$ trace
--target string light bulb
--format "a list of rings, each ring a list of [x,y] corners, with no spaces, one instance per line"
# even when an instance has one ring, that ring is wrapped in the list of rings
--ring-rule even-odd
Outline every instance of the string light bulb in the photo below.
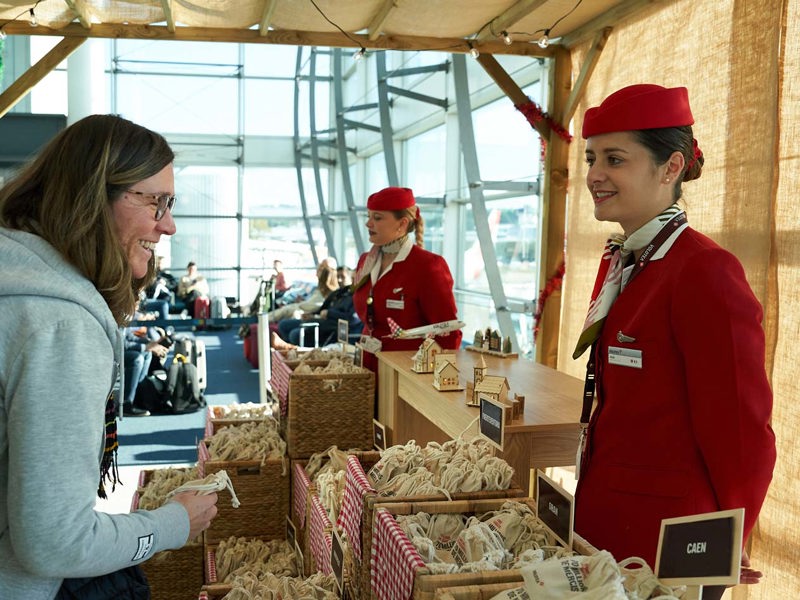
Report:
[[[540,48],[545,49],[549,46],[550,40],[548,36],[550,29],[546,29],[537,42],[537,43]]]
[[[357,51],[353,54],[353,58],[355,61],[359,61],[366,57],[366,48],[362,47]]]
[[[5,40],[7,36],[5,32],[0,28],[0,41]]]
[[[30,14],[29,23],[31,27],[37,27],[38,25],[38,20],[36,16],[33,8],[32,7],[29,11]]]
[[[480,55],[480,53],[477,48],[475,48],[470,42],[469,47],[469,54],[473,57],[471,58],[477,59]]]
[[[502,34],[503,40],[505,45],[511,45],[513,40],[507,31],[503,31]]]

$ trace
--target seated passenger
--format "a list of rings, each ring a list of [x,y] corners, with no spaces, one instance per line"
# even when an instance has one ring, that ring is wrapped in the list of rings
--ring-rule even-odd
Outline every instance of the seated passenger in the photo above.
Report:
[[[192,261],[187,264],[187,274],[181,277],[179,281],[176,294],[177,298],[184,303],[189,316],[194,318],[194,304],[196,299],[202,297],[207,297],[209,294],[209,286],[205,277],[198,274],[196,263]]]
[[[352,271],[346,267],[338,267],[337,272],[337,279],[339,287],[327,297],[319,309],[312,312],[303,314],[300,319],[285,319],[278,322],[278,334],[285,341],[293,345],[300,345],[302,325],[306,323],[317,323],[319,328],[318,337],[323,345],[337,339],[338,325],[339,319],[348,320],[350,333],[359,333],[363,325],[354,309],[351,285],[352,281]],[[303,346],[309,345],[309,341],[306,336]]]
[[[290,303],[267,312],[270,323],[277,324],[281,319],[292,318],[301,318],[302,313],[310,313],[319,309],[324,301],[338,286],[335,260],[329,257],[320,262],[317,268],[317,286],[308,298],[302,301]]]
[[[124,379],[123,416],[148,416],[149,412],[141,408],[135,407],[133,403],[138,385],[148,375],[152,359],[154,355],[160,359],[165,359],[169,349],[161,343],[159,339],[151,339],[155,334],[152,328],[141,327],[137,328],[129,327],[125,329],[124,344]]]

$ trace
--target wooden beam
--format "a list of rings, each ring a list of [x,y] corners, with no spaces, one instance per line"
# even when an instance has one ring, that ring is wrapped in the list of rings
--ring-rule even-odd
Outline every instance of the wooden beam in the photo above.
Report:
[[[397,6],[398,0],[384,0],[384,3],[368,25],[368,36],[371,41],[374,41],[381,33],[384,25],[390,14]]]
[[[548,0],[521,0],[495,18],[477,34],[476,39],[481,40],[491,39],[500,37],[503,31],[509,28],[531,12],[545,4]]]
[[[274,12],[277,5],[277,0],[265,0],[264,5],[259,23],[259,35],[263,37],[267,36]]]
[[[167,30],[174,33],[176,28],[175,23],[174,17],[172,9],[172,4],[173,0],[161,0],[161,3],[167,25]]]
[[[544,289],[545,284],[558,270],[564,259],[564,245],[566,226],[566,208],[568,177],[569,143],[554,132],[549,134],[545,165],[544,189],[542,193],[542,253],[539,277],[540,289]],[[560,331],[561,291],[555,289],[547,299],[540,322],[540,328],[535,350],[537,362],[557,369]],[[551,83],[550,87],[552,112],[554,118],[563,114],[563,108],[571,87],[571,60],[569,51],[562,48],[556,54],[551,73]]]
[[[661,4],[672,2],[674,0],[628,0],[604,12],[596,18],[571,32],[561,37],[560,44],[568,48],[570,48],[592,37],[599,31],[607,27],[612,26],[649,7]]]
[[[74,12],[78,19],[82,27],[87,30],[91,29],[92,24],[85,12],[80,10],[76,5],[75,0],[65,0],[65,2],[70,9]]]
[[[585,89],[601,55],[607,41],[613,29],[609,26],[598,32],[592,45],[585,58],[579,74],[573,86],[570,94],[565,104],[562,115],[560,115],[559,122],[566,126],[574,115],[578,103],[583,96]]]
[[[34,65],[29,68],[24,74],[0,94],[0,119],[12,108],[40,81],[73,52],[86,40],[86,36],[81,38],[77,37],[64,38]]]
[[[506,94],[515,106],[530,102],[530,100],[519,86],[513,80],[493,56],[481,53],[478,57],[477,60],[502,91]],[[542,121],[533,124],[535,128],[541,137],[546,140],[550,135],[550,128]]]
[[[177,26],[175,32],[170,32],[167,27],[159,25],[94,24],[91,30],[85,30],[76,22],[56,30],[41,25],[33,29],[26,23],[15,22],[4,24],[4,31],[10,35],[40,35],[66,37],[84,37],[130,39],[276,44],[281,45],[356,48],[363,47],[376,50],[420,51],[428,50],[452,53],[468,53],[470,48],[465,38],[441,38],[398,35],[380,36],[374,41],[364,34],[350,34],[352,40],[338,32],[312,32],[288,30],[270,30],[268,36],[261,36],[259,30],[253,29],[202,28]],[[535,42],[515,42],[507,46],[501,41],[471,42],[483,54],[520,55],[547,58],[554,56],[556,44],[542,50]]]

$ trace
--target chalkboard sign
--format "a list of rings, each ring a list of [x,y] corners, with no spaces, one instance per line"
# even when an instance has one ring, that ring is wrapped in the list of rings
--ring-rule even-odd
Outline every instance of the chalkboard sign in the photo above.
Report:
[[[376,449],[381,451],[386,450],[387,441],[386,440],[386,433],[385,426],[377,420],[373,419],[373,430],[374,446]]]
[[[349,324],[347,320],[342,319],[338,319],[337,334],[337,341],[345,345],[346,346],[349,342]]]
[[[337,530],[333,528],[332,534],[331,565],[340,593],[343,591],[344,555],[343,543]]]
[[[483,394],[479,394],[479,404],[480,408],[479,423],[479,433],[493,445],[502,451],[503,450],[505,415],[506,406],[489,398]]]
[[[656,562],[656,575],[661,582],[669,586],[688,585],[736,585],[739,581],[743,528],[744,508],[662,520]]]
[[[572,545],[574,521],[574,500],[572,495],[541,471],[537,471],[537,494],[536,498],[537,516],[545,526],[559,541],[566,548],[571,549]]]
[[[359,367],[363,367],[363,351],[360,346],[356,345],[354,352],[354,365]]]

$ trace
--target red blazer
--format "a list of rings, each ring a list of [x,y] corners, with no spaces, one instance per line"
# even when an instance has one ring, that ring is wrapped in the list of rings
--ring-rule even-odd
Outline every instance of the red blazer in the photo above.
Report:
[[[457,310],[453,290],[453,280],[446,261],[440,256],[414,245],[406,258],[401,261],[395,260],[390,269],[376,283],[373,291],[371,279],[353,293],[355,309],[364,325],[363,334],[372,336],[380,340],[384,351],[417,350],[423,339],[391,339],[387,318],[391,317],[403,329],[457,319]],[[462,336],[461,331],[457,331],[435,338],[443,348],[454,349],[459,348]],[[374,313],[371,320],[367,310],[367,300],[372,290]],[[365,366],[373,366],[374,362],[365,355]],[[359,258],[358,269],[364,263],[366,253]]]
[[[575,530],[598,548],[609,550],[617,560],[639,555],[654,567],[661,519],[745,507],[745,540],[756,520],[768,488],[776,459],[775,436],[769,424],[773,398],[765,373],[765,341],[761,325],[762,311],[746,280],[741,264],[734,256],[697,231],[685,229],[662,259],[651,261],[619,296],[607,316],[596,351],[598,401],[591,419],[582,470],[576,494]],[[609,364],[609,346],[642,351],[642,369]],[[619,332],[635,341],[618,341]]]

